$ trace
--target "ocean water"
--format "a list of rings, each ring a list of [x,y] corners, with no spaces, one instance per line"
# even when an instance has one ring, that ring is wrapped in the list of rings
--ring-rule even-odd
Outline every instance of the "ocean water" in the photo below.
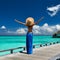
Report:
[[[24,46],[26,46],[26,36],[0,36],[0,50],[3,50],[13,48]],[[56,41],[60,42],[60,38],[52,38],[52,36],[33,36],[33,44],[44,44],[52,42],[58,42]]]

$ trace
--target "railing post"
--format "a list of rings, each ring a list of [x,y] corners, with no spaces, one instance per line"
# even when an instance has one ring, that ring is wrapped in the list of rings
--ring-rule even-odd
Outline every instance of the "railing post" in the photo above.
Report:
[[[24,51],[19,51],[21,53]]]
[[[55,42],[52,43],[55,44]]]
[[[52,45],[52,43],[49,44]]]
[[[35,48],[35,45],[33,45],[33,48]]]
[[[13,50],[11,48],[11,54],[13,54]]]
[[[59,43],[58,40],[57,43]]]
[[[27,49],[25,48],[24,46],[23,50]]]
[[[48,45],[46,44],[45,44],[46,46]]]
[[[42,47],[42,45],[39,46]]]

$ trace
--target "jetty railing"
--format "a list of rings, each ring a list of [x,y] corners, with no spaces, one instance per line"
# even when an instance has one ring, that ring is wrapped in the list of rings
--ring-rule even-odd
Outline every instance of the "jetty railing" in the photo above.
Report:
[[[18,48],[13,48],[5,50],[1,50],[0,52],[3,52],[10,51],[11,55],[12,54],[14,50],[20,49],[23,48],[24,51],[26,47],[17,47]]]
[[[24,47],[21,47],[13,48],[5,50],[0,50],[0,52],[5,52],[10,51],[11,54],[15,53],[14,52],[14,50],[21,49],[23,48],[23,51],[19,51],[22,52],[26,50],[26,49],[25,45]],[[57,42],[53,42],[48,44],[47,43],[45,44],[37,44],[33,45],[33,48],[37,48],[35,47],[37,46],[41,47],[51,45],[58,43],[60,43],[58,41]]]

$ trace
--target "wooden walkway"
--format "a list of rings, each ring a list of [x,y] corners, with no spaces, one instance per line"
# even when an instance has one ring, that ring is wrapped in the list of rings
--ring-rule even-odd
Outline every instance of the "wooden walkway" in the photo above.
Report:
[[[18,53],[20,52],[16,53],[15,53],[3,56],[0,57],[0,60],[49,60],[53,57],[59,54],[60,54],[60,44],[56,44],[48,46],[47,46],[34,49],[33,54],[29,55],[24,53]]]

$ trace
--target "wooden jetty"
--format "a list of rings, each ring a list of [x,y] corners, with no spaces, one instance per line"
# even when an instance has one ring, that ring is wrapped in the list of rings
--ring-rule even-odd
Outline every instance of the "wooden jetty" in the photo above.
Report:
[[[33,54],[29,55],[25,53],[25,50],[23,53],[17,52],[17,53],[9,54],[4,56],[0,56],[0,60],[48,60],[57,55],[60,54],[60,43],[58,44],[53,43],[55,44],[47,46],[46,46],[48,44],[44,44],[46,45],[44,46],[42,47],[40,44],[41,47],[40,48],[35,48],[35,45],[34,46],[35,49],[33,50]],[[0,51],[0,52],[4,52],[2,51]],[[12,53],[12,51],[10,52]],[[51,44],[51,43],[50,42],[50,44]]]

